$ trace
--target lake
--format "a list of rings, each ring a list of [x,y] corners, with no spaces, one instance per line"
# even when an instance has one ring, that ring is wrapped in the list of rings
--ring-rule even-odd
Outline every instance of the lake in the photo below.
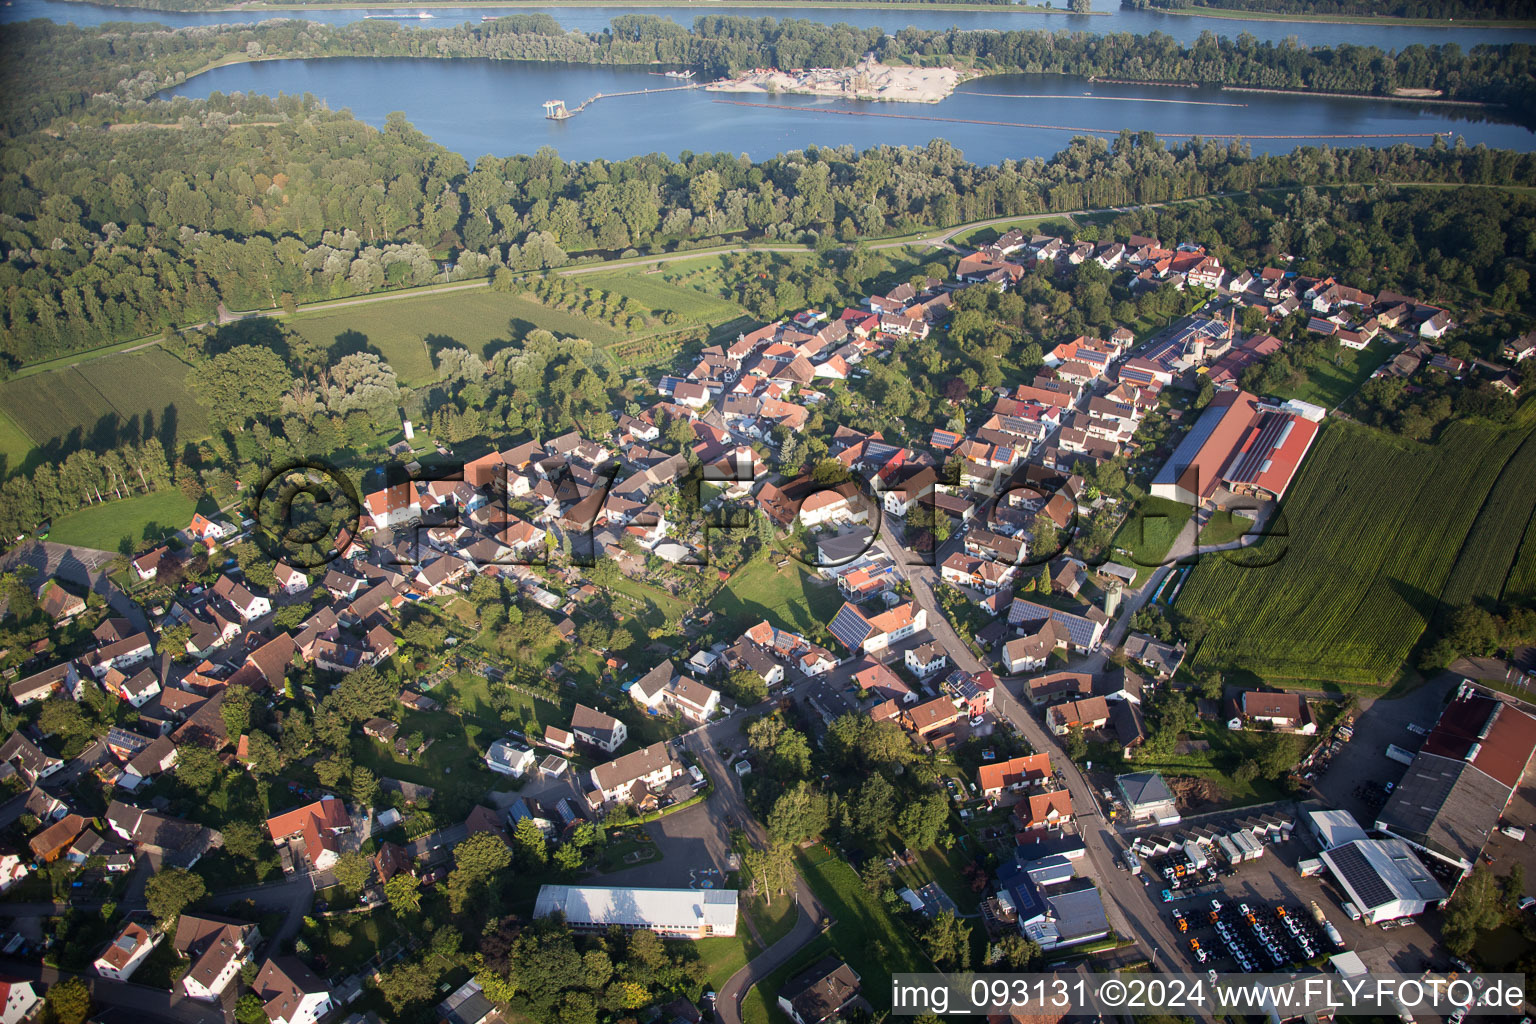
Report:
[[[1430,45],[1454,42],[1466,48],[1483,43],[1536,42],[1536,29],[1492,29],[1471,23],[1431,27],[1372,24],[1351,25],[1200,17],[1121,8],[1116,0],[1094,0],[1095,16],[1023,13],[1002,8],[992,11],[915,10],[909,7],[893,11],[870,9],[735,7],[703,3],[691,6],[631,8],[613,7],[580,7],[432,8],[433,19],[400,18],[402,24],[431,27],[478,21],[486,14],[541,12],[552,14],[566,28],[600,32],[616,15],[628,13],[655,14],[688,26],[700,13],[803,18],[823,22],[885,27],[892,32],[907,25],[928,29],[1008,29],[1146,33],[1159,31],[1187,44],[1206,31],[1233,38],[1245,31],[1262,40],[1298,39],[1302,44],[1332,46],[1344,41],[1395,50],[1416,44]],[[174,26],[243,23],[287,17],[341,24],[386,12],[357,9],[282,12],[251,10],[216,12],[167,12],[114,7],[61,0],[15,0],[0,9],[0,22],[42,18],[88,26],[110,21],[152,21]],[[413,13],[421,9],[401,6],[401,12]]]
[[[641,70],[473,59],[333,58],[312,60],[278,60],[223,66],[164,94],[204,98],[212,92],[309,93],[378,127],[397,109],[434,140],[469,158],[532,152],[548,144],[570,160],[617,159],[653,152],[726,152],[760,158],[810,146],[924,145],[934,138],[946,138],[975,163],[1046,157],[1060,150],[1074,134],[1114,134],[1124,127],[1152,131],[1176,143],[1192,133],[1243,135],[1256,152],[1284,152],[1305,144],[1427,144],[1435,133],[1461,135],[1470,143],[1529,151],[1534,135],[1524,128],[1485,119],[1476,109],[1381,100],[1294,96],[1188,88],[1109,84],[1051,75],[1000,75],[971,80],[940,104],[858,102],[815,97],[709,92],[702,89],[603,98],[564,122],[545,119],[543,102],[560,98],[571,108],[594,94],[668,88],[674,82]]]

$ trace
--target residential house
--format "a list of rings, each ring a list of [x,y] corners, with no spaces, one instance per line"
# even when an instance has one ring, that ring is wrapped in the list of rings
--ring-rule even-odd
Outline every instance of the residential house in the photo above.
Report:
[[[1450,330],[1457,326],[1447,311],[1441,310],[1422,323],[1419,328],[1420,337],[1428,339],[1439,339]]]
[[[918,695],[913,691],[889,668],[882,663],[865,660],[862,668],[856,666],[852,676],[853,681],[859,688],[861,696],[873,697],[881,701],[894,700],[901,704],[915,703]]]
[[[80,678],[73,661],[67,661],[12,683],[9,689],[12,700],[20,707],[58,694],[70,695],[76,691]]]
[[[267,597],[255,594],[244,585],[227,576],[221,575],[215,582],[212,588],[213,593],[228,603],[244,621],[248,623],[270,612],[271,604]]]
[[[578,703],[573,712],[570,729],[576,740],[611,754],[627,739],[627,726],[616,718]]]
[[[1118,776],[1115,782],[1132,821],[1140,822],[1153,821],[1160,825],[1178,824],[1180,817],[1174,796],[1160,774],[1154,770]]]
[[[400,482],[367,494],[364,499],[364,510],[373,529],[380,531],[415,520],[420,520],[421,506],[414,485],[410,482]]]
[[[115,667],[121,671],[149,658],[153,654],[149,636],[144,633],[136,633],[125,638],[98,648],[86,654],[81,661],[98,681]]]
[[[996,798],[1005,790],[1017,790],[1046,784],[1053,776],[1048,754],[1041,753],[1025,756],[1015,757],[1005,761],[982,764],[978,770],[978,786],[983,797],[989,799]]]
[[[593,768],[589,774],[593,791],[588,798],[590,804],[595,807],[608,803],[629,802],[641,807],[662,792],[667,783],[684,772],[683,766],[674,758],[665,743],[659,742]]]
[[[334,864],[340,853],[339,836],[351,831],[351,820],[344,803],[339,797],[328,795],[318,800],[268,819],[267,824],[272,841],[280,848],[286,848],[296,871],[302,859],[308,861],[311,871],[322,871]]]
[[[65,853],[85,829],[86,821],[81,815],[72,813],[49,826],[28,841],[35,861],[41,864],[49,863],[57,859]]]
[[[956,705],[953,699],[947,696],[942,696],[918,705],[904,712],[905,723],[908,729],[916,733],[920,739],[928,739],[958,722],[964,715],[964,710]]]
[[[18,728],[0,747],[0,764],[9,765],[23,783],[29,786],[34,785],[39,779],[46,778],[64,766],[61,759],[47,754]]]
[[[1130,634],[1122,644],[1122,653],[1129,659],[1149,670],[1159,679],[1170,679],[1182,663],[1186,651],[1183,643],[1173,644],[1167,643],[1145,634]]]
[[[843,1019],[843,1012],[863,1001],[860,992],[861,977],[845,962],[829,954],[787,981],[777,996],[778,1006],[797,1024],[823,1024],[828,1021]]]
[[[1053,791],[1030,794],[1016,809],[1015,814],[1024,830],[1056,828],[1071,820],[1073,812],[1070,790],[1062,789]]]
[[[885,649],[893,643],[919,632],[926,627],[926,611],[912,602],[905,602],[871,616],[852,603],[844,603],[829,626],[830,632],[850,650],[872,653]]]
[[[269,1020],[274,1024],[312,1024],[331,1010],[332,1003],[329,987],[297,958],[284,956],[270,959],[260,969],[251,989],[262,1001]]]
[[[24,1021],[32,1019],[33,1011],[41,1001],[41,997],[34,990],[30,981],[9,977],[0,977],[0,1024],[20,1024]]]
[[[1234,701],[1236,713],[1230,717],[1227,724],[1229,729],[1236,730],[1258,726],[1307,735],[1315,734],[1316,723],[1310,714],[1306,699],[1299,693],[1247,690],[1241,692]]]
[[[702,723],[719,706],[719,692],[687,676],[677,673],[671,661],[667,659],[630,685],[629,692],[632,700],[653,712],[666,711],[675,712],[691,722]]]
[[[1504,358],[1513,362],[1517,363],[1536,355],[1536,329],[1512,340],[1503,347],[1502,353]]]
[[[208,1002],[218,1001],[225,989],[252,955],[255,947],[262,939],[256,924],[202,913],[184,912],[178,918],[172,946],[184,958],[192,962],[179,981],[184,995],[196,1000]]]
[[[1074,697],[1091,695],[1093,688],[1093,676],[1087,673],[1062,671],[1035,677],[1026,681],[1026,692],[1032,703],[1038,705],[1060,696]]]
[[[1041,623],[1046,620],[1054,621],[1066,630],[1066,642],[1069,647],[1079,652],[1092,653],[1098,649],[1109,616],[1095,606],[1085,606],[1081,612],[1072,612],[1016,597],[1009,609],[1008,622],[1026,636],[1038,633]]]
[[[85,611],[86,605],[84,599],[62,586],[55,580],[50,578],[43,582],[38,595],[39,607],[56,625],[61,626],[71,621]]]
[[[536,766],[537,758],[531,749],[503,738],[495,740],[489,747],[485,756],[486,765],[494,772],[520,778]]]
[[[149,857],[151,865],[158,870],[161,866],[189,868],[210,850],[223,845],[222,833],[183,819],[167,817],[114,799],[109,803],[106,820],[114,832],[134,845],[137,851]]]
[[[163,936],[157,931],[153,933],[135,921],[129,921],[93,963],[93,969],[101,977],[120,982],[127,981],[149,955]]]
[[[926,679],[947,667],[949,662],[947,654],[936,641],[930,641],[915,647],[907,649],[904,655],[904,662],[911,671],[921,679]]]
[[[160,546],[135,558],[132,563],[136,573],[141,580],[148,580],[156,578],[161,563],[170,551],[166,546]]]
[[[1091,697],[1082,700],[1070,701],[1049,707],[1046,717],[1048,726],[1054,735],[1065,736],[1074,728],[1091,729],[1100,729],[1109,723],[1109,705],[1104,697]]]
[[[279,560],[274,567],[274,574],[277,585],[284,593],[291,594],[301,593],[309,588],[310,584],[308,576],[299,570]]]
[[[1043,619],[1030,622],[1031,631],[1005,642],[1003,648],[1003,664],[1012,675],[1044,668],[1052,652],[1059,647],[1065,647],[1069,641],[1069,635],[1065,627],[1053,619]]]

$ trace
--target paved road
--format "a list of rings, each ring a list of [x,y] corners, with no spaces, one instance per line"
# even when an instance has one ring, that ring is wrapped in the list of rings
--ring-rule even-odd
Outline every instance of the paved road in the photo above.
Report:
[[[142,610],[102,572],[102,568],[117,556],[116,552],[77,546],[68,546],[45,541],[33,541],[21,545],[6,554],[0,561],[0,569],[9,571],[20,565],[29,565],[37,570],[36,583],[47,577],[56,577],[88,588],[106,598],[115,615],[128,618],[139,631],[148,631],[148,622]]]
[[[706,804],[714,822],[736,821],[757,845],[767,845],[766,833],[748,809],[740,779],[718,754],[716,743],[730,741],[733,749],[740,749],[746,722],[756,714],[769,710],[772,705],[766,702],[754,709],[740,711],[730,718],[694,730],[682,738],[684,747],[696,757],[702,769],[711,776],[714,786]],[[796,875],[794,895],[799,907],[799,916],[792,930],[771,947],[761,953],[728,980],[717,995],[716,1012],[725,1024],[741,1024],[740,1009],[742,999],[750,989],[791,959],[818,935],[825,912],[801,877]],[[722,837],[725,829],[716,830]]]
[[[99,1007],[114,1007],[129,1011],[140,1021],[173,1024],[224,1024],[225,1016],[216,1007],[174,995],[168,991],[135,984],[108,980],[89,974],[64,972],[30,961],[0,956],[0,971],[7,976],[41,983],[48,987],[65,978],[80,977],[90,986],[93,1002]]]

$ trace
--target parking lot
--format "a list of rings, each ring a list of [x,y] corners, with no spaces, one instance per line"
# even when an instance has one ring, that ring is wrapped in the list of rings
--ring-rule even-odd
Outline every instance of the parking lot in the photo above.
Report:
[[[1350,919],[1342,908],[1346,898],[1327,874],[1303,879],[1296,871],[1297,861],[1316,856],[1316,851],[1297,829],[1289,839],[1263,845],[1263,856],[1232,866],[1212,857],[1217,877],[1169,891],[1174,899],[1160,899],[1168,881],[1162,875],[1163,860],[1144,858],[1142,877],[1179,951],[1192,964],[1200,969],[1269,971],[1276,969],[1269,947],[1287,963],[1303,962],[1308,943],[1319,957],[1341,951],[1314,920],[1313,903],[1344,939],[1344,947],[1358,953],[1377,970],[1419,972],[1432,965],[1441,970],[1450,964],[1442,948],[1438,950],[1439,914],[1433,910],[1402,925],[1374,926]],[[1188,940],[1195,939],[1208,956],[1203,962]],[[1244,969],[1239,953],[1253,966]],[[1296,917],[1294,924],[1286,924],[1286,917]]]
[[[1367,829],[1374,823],[1376,810],[1385,802],[1386,783],[1396,784],[1406,771],[1406,765],[1387,758],[1386,751],[1389,743],[1413,752],[1421,745],[1423,737],[1408,726],[1432,727],[1457,679],[1445,674],[1426,683],[1402,698],[1372,701],[1355,717],[1353,738],[1333,755],[1326,768],[1312,781],[1318,797],[1330,806],[1348,810]]]

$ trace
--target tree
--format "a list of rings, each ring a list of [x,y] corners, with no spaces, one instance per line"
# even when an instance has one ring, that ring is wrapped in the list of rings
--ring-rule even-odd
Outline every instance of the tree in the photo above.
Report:
[[[1003,966],[1012,971],[1022,971],[1038,960],[1042,954],[1038,943],[1020,934],[1011,932],[1001,936],[993,947],[992,963]]]
[[[1442,938],[1446,947],[1456,956],[1465,956],[1470,953],[1480,933],[1496,928],[1503,922],[1506,913],[1501,902],[1498,881],[1486,864],[1479,863],[1457,888],[1445,907]]]
[[[262,1000],[252,992],[242,994],[236,1004],[235,1013],[238,1024],[266,1024],[269,1020],[264,1008]]]
[[[206,887],[200,876],[179,868],[164,868],[155,874],[146,885],[145,894],[146,905],[163,930],[169,928],[187,906],[203,898],[206,894]]]
[[[922,936],[923,945],[934,963],[941,968],[964,970],[969,966],[969,944],[970,926],[964,923],[951,911],[944,911],[935,917]]]
[[[948,800],[942,792],[932,792],[919,799],[908,803],[900,812],[897,819],[897,831],[911,849],[926,849],[934,846],[948,825]]]
[[[425,955],[422,959],[403,961],[379,976],[377,984],[379,990],[394,1011],[399,1014],[409,1007],[429,1002],[434,998],[439,971],[433,964],[437,958]]]
[[[766,848],[751,848],[743,855],[743,864],[759,894],[763,896],[765,903],[771,904],[775,895],[785,892],[793,883],[795,876],[791,843],[772,839]]]
[[[1087,756],[1088,748],[1083,729],[1081,725],[1072,725],[1069,729],[1066,737],[1065,748],[1068,759],[1074,762],[1080,762]]]
[[[390,877],[384,884],[385,897],[396,916],[401,917],[418,912],[420,908],[420,897],[419,880],[408,872],[402,871]]]
[[[369,857],[358,851],[349,851],[340,855],[333,866],[332,871],[338,883],[346,891],[354,894],[361,892],[371,875],[373,866]]]
[[[455,868],[448,877],[447,888],[451,913],[461,914],[471,898],[480,896],[487,882],[512,865],[512,854],[500,837],[490,832],[480,832],[470,836],[454,849]]]
[[[199,401],[209,405],[215,420],[241,430],[253,419],[260,420],[275,414],[280,407],[282,397],[292,383],[293,377],[276,353],[262,345],[244,345],[219,354],[188,374],[188,382]]]
[[[234,856],[253,861],[259,859],[262,846],[266,838],[265,832],[252,821],[236,820],[230,822],[222,828],[224,850]]]
[[[722,689],[731,697],[736,700],[739,707],[747,707],[760,703],[768,698],[768,687],[757,673],[749,669],[738,669],[730,673],[723,682]]]
[[[867,840],[878,840],[895,824],[898,798],[895,788],[881,774],[874,774],[863,783],[848,810],[848,825]]]
[[[518,822],[513,834],[513,843],[520,866],[526,870],[539,870],[548,864],[548,843],[543,833],[532,818],[524,818]]]
[[[796,843],[821,833],[828,824],[827,800],[807,782],[802,781],[782,793],[775,801],[765,821],[768,834],[776,840],[788,843]]]
[[[83,1024],[90,1017],[92,1002],[89,989],[84,981],[78,978],[65,978],[52,986],[46,992],[45,1001],[51,1020],[60,1024]]]
[[[890,872],[884,860],[879,857],[871,856],[866,861],[859,873],[861,882],[866,892],[878,901],[891,886]]]

